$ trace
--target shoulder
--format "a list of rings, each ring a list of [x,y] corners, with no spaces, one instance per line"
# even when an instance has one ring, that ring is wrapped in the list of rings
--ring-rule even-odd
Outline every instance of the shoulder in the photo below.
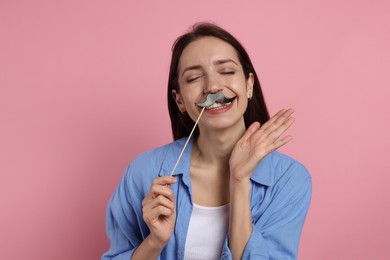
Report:
[[[292,171],[297,174],[301,177],[305,179],[310,178],[310,176],[309,172],[305,166],[301,163],[295,159],[291,157],[281,153],[277,151],[276,151],[272,153],[270,157],[271,163],[272,164],[276,167],[277,172],[281,173],[285,172]]]
[[[268,186],[272,186],[278,183],[283,182],[290,181],[302,183],[307,181],[311,182],[311,177],[309,172],[305,166],[301,163],[295,159],[291,157],[281,153],[276,150],[265,157],[260,163],[256,169],[254,173],[254,179],[259,182]]]
[[[254,182],[261,185],[254,185],[255,194],[264,198],[262,204],[267,205],[273,204],[272,209],[268,212],[278,212],[288,205],[297,205],[295,213],[296,215],[300,207],[308,208],[312,192],[312,182],[310,173],[303,164],[291,157],[276,151],[266,156],[260,163],[256,169],[254,175]],[[305,210],[301,212],[306,212]]]
[[[125,174],[125,178],[132,182],[137,183],[137,185],[141,185],[143,182],[149,188],[150,184],[154,179],[158,177],[165,168],[169,168],[172,163],[172,160],[179,154],[181,149],[183,140],[179,138],[179,140],[160,146],[142,153],[137,156],[131,161],[126,170]]]

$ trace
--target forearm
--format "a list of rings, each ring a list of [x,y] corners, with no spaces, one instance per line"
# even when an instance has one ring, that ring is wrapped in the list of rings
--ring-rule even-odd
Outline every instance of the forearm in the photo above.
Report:
[[[234,260],[241,259],[243,253],[247,243],[252,233],[252,219],[250,207],[250,195],[251,185],[250,180],[242,181],[239,182],[231,180],[230,183],[230,202],[231,206],[230,211],[229,236],[229,246],[231,250],[232,254]]]
[[[140,245],[136,250],[131,258],[131,260],[135,260],[154,259],[158,259],[159,256],[164,247],[165,246],[153,240],[153,239],[150,234]]]

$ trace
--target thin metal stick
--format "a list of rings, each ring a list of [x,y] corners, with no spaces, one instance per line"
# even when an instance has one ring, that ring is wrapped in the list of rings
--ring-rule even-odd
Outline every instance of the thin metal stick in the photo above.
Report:
[[[203,107],[196,121],[194,126],[193,127],[192,131],[191,131],[189,136],[188,137],[186,142],[178,158],[170,175],[171,176],[173,175],[174,171],[175,171],[178,164],[185,149],[194,131],[205,108],[206,107]]]

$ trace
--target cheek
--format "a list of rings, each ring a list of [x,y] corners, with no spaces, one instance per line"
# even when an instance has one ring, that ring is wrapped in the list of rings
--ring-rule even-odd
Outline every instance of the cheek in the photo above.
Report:
[[[241,85],[240,89],[238,90],[237,90],[236,94],[240,97],[237,99],[238,103],[239,109],[245,112],[247,108],[248,104],[248,100],[247,93],[246,85]]]
[[[190,106],[196,107],[195,103],[200,102],[204,99],[203,94],[203,89],[195,86],[191,86],[190,88],[183,89],[182,94],[183,99],[187,107],[192,107]]]
[[[231,84],[231,90],[234,91],[237,96],[241,99],[246,99],[247,97],[247,87],[246,82],[239,80],[241,81],[236,81],[235,84]]]
[[[243,111],[244,112],[245,112],[248,106],[248,99],[244,98],[242,99],[241,100],[241,101],[239,105],[240,105],[240,107]]]
[[[186,104],[188,101],[187,102],[188,98],[188,93],[187,88],[184,87],[179,84],[179,87],[181,99],[183,104]]]

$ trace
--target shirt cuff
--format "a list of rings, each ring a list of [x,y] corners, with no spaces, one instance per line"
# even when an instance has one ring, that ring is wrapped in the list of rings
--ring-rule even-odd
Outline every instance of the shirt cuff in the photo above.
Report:
[[[108,252],[102,256],[101,260],[130,260],[132,256],[136,249],[136,248],[133,249],[128,251],[123,252],[123,253],[117,254],[114,256],[108,254],[111,252]]]
[[[269,259],[269,249],[267,245],[267,243],[263,237],[260,231],[252,224],[252,233],[247,243],[242,256],[242,259]]]

